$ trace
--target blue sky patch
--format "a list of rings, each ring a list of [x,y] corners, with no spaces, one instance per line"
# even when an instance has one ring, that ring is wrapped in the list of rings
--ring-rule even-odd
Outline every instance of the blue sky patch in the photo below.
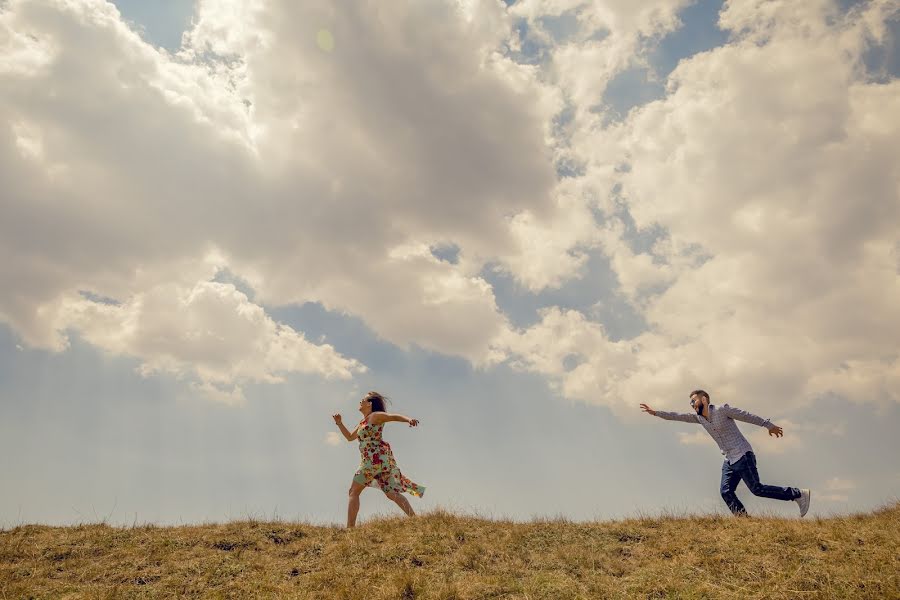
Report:
[[[719,28],[718,23],[719,14],[724,4],[724,0],[700,0],[683,9],[679,14],[681,25],[675,30],[666,35],[655,44],[648,54],[648,60],[656,75],[663,82],[681,61],[697,54],[727,44],[729,33]]]
[[[603,324],[610,338],[614,340],[631,338],[646,329],[644,321],[618,292],[619,284],[615,274],[610,267],[608,258],[599,250],[588,251],[588,259],[581,278],[568,281],[560,288],[543,290],[533,294],[507,274],[490,268],[483,270],[482,275],[492,286],[498,306],[516,328],[527,328],[540,322],[539,309],[557,306],[562,310],[576,310]]]
[[[79,290],[79,294],[84,298],[92,302],[103,304],[114,305],[116,306],[121,305],[121,302],[115,299],[100,295],[88,290]]]
[[[560,15],[541,17],[538,21],[542,29],[549,33],[553,39],[558,44],[562,44],[568,41],[578,33],[579,29],[579,22],[577,13],[573,11],[569,11]]]
[[[875,44],[866,49],[862,57],[863,63],[870,78],[874,81],[881,83],[886,83],[900,76],[900,19],[895,19],[887,22],[887,33],[883,44]]]
[[[136,0],[111,0],[121,13],[124,19],[130,23],[134,29],[140,33],[144,40],[153,45],[164,48],[172,52],[177,51],[181,46],[182,34],[189,29],[195,6],[195,0],[170,0],[158,1]]]
[[[432,255],[442,261],[452,264],[458,264],[460,248],[455,244],[445,244],[443,245],[437,245],[430,248]]]
[[[624,119],[631,109],[665,97],[665,83],[656,79],[652,70],[645,67],[635,67],[621,72],[612,78],[607,85],[600,104],[594,110],[607,113],[612,120]]]

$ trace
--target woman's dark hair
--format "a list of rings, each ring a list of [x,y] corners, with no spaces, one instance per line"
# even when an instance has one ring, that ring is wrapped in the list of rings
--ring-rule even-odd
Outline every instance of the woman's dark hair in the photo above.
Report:
[[[379,393],[375,391],[369,391],[364,398],[372,403],[372,412],[386,412],[386,405],[388,401],[386,397]]]
[[[689,398],[694,396],[695,394],[697,395],[704,396],[707,400],[711,400],[709,394],[705,391],[701,389],[697,389],[699,390],[695,390],[690,393]]]

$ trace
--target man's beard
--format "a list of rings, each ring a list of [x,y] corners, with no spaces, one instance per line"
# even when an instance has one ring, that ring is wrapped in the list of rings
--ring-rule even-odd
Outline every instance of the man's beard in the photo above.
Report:
[[[701,416],[702,416],[704,407],[702,402],[697,404],[695,408],[697,414]]]

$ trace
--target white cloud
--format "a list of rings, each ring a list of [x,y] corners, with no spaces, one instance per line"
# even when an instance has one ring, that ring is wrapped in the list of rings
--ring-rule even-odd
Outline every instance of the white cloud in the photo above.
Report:
[[[648,306],[646,314],[655,330],[672,339],[685,338],[738,357],[734,376],[755,388],[802,400],[829,391],[842,391],[866,400],[897,397],[890,384],[897,378],[896,323],[900,323],[897,303],[886,300],[900,294],[896,263],[891,257],[899,231],[898,173],[888,167],[900,138],[898,83],[878,85],[861,82],[845,29],[825,25],[822,4],[767,3],[756,13],[741,13],[740,26],[751,28],[750,38],[699,56],[675,69],[670,96],[641,110],[632,121],[631,171],[625,178],[630,210],[639,226],[661,223],[675,241],[700,245],[711,258],[696,269],[682,264],[676,282]],[[853,372],[854,378],[845,377],[841,387],[828,376],[836,370]],[[753,32],[764,31],[768,43],[760,46]],[[726,11],[722,21],[727,24],[738,17]]]
[[[325,444],[332,446],[337,446],[341,444],[344,440],[342,436],[336,432],[327,432],[325,439]]]
[[[313,5],[282,1],[206,1],[199,3],[196,24],[178,58],[148,46],[121,21],[112,5],[99,0],[7,2],[1,12],[0,119],[14,126],[0,129],[0,169],[4,182],[0,275],[8,284],[0,295],[0,316],[31,345],[60,349],[65,345],[60,312],[79,288],[112,298],[140,298],[167,284],[201,285],[205,276],[182,278],[174,265],[200,264],[211,246],[218,250],[222,265],[251,283],[260,306],[318,302],[332,310],[359,316],[380,336],[403,347],[415,345],[485,363],[498,359],[492,340],[508,327],[480,273],[482,266],[508,256],[514,265],[521,242],[509,225],[519,213],[541,219],[563,214],[554,197],[555,178],[544,136],[557,102],[535,79],[533,71],[490,51],[510,34],[504,11],[483,3],[467,18],[455,5],[440,3]],[[459,264],[437,261],[427,253],[397,254],[397,248],[454,244],[461,248]],[[322,28],[333,33],[334,49],[324,53],[315,41]],[[549,282],[566,270],[547,262],[554,275],[529,275]]]
[[[779,420],[775,423],[784,429],[785,434],[780,438],[770,435],[766,429],[751,425],[740,425],[745,435],[757,454],[762,456],[773,455],[781,455],[799,449],[805,445],[805,436],[797,430],[796,424],[788,420]]]
[[[500,257],[501,269],[511,274],[530,291],[538,292],[546,288],[557,288],[574,278],[584,276],[584,269],[587,259],[587,250],[597,245],[598,233],[587,201],[579,195],[579,190],[569,180],[565,180],[556,188],[558,212],[550,218],[541,219],[529,212],[519,213],[509,220],[509,230],[515,242],[511,253]]]
[[[277,381],[279,373],[300,371],[347,377],[356,363],[271,321],[262,308],[312,301],[360,319],[391,343],[462,356],[480,366],[504,359],[548,377],[561,394],[629,413],[640,400],[672,407],[687,390],[703,385],[718,398],[758,412],[776,412],[836,391],[860,401],[900,401],[898,246],[900,219],[895,149],[900,143],[900,82],[871,83],[860,60],[868,45],[886,42],[893,3],[877,0],[839,17],[830,2],[751,1],[727,3],[719,22],[733,33],[730,43],[682,62],[668,80],[668,94],[609,126],[596,106],[610,77],[644,61],[647,42],[674,29],[685,0],[590,3],[522,1],[508,9],[489,1],[321,4],[268,0],[203,0],[178,57],[153,49],[125,26],[111,4],[97,0],[16,0],[0,8],[0,141],[0,174],[4,181],[0,227],[0,317],[33,346],[63,349],[67,327],[107,350],[138,356],[149,371],[195,377],[198,388],[238,403],[240,380]],[[493,265],[535,293],[585,276],[587,251],[603,250],[621,285],[617,291],[649,326],[632,340],[610,341],[603,327],[574,311],[547,307],[534,327],[513,331],[481,272]],[[198,321],[209,316],[210,339],[232,340],[232,326],[268,348],[251,361],[233,347],[195,341],[173,351],[179,332],[158,315],[185,305]],[[518,65],[503,52],[516,44],[519,18],[550,48],[543,65]],[[210,284],[212,267],[226,267],[254,287],[253,302]],[[542,19],[567,13],[577,18],[577,32],[556,46]],[[635,247],[617,210],[627,210],[639,231],[664,231],[648,250]],[[552,165],[563,159],[584,165],[584,176],[557,179]],[[453,244],[460,249],[456,264],[435,259],[428,248]],[[80,289],[123,301],[102,307],[76,295]],[[325,52],[316,40],[327,29],[333,42]],[[571,108],[571,118],[552,126],[563,107]],[[151,324],[133,333],[135,314]],[[597,208],[608,217],[601,228],[593,222]]]
[[[689,433],[683,432],[678,432],[678,439],[681,444],[688,445],[715,446],[715,443],[711,436],[704,430],[700,430]]]
[[[816,496],[819,500],[830,502],[836,502],[845,503],[849,501],[849,494],[859,486],[854,481],[838,477],[833,477],[826,482],[824,488],[825,493],[821,493]]]
[[[119,304],[104,303],[81,297],[65,298],[57,307],[58,329],[75,329],[85,340],[110,353],[137,357],[141,360],[140,372],[145,376],[160,373],[196,380],[195,389],[213,399],[230,404],[239,404],[245,401],[239,384],[245,382],[281,383],[284,374],[295,372],[317,374],[330,378],[349,378],[355,373],[365,371],[365,367],[356,361],[343,357],[328,344],[316,345],[288,326],[276,323],[231,284],[202,281],[190,286],[163,284],[131,297]]]
[[[236,385],[230,386],[222,386],[206,381],[200,382],[191,382],[189,386],[191,390],[195,392],[202,397],[212,401],[231,406],[241,406],[245,404],[246,400],[241,387]]]
[[[856,489],[857,485],[854,481],[838,477],[833,477],[826,482],[825,489],[834,492],[844,492]]]
[[[494,263],[535,291],[584,275],[585,250],[598,242],[584,192],[554,180],[551,118],[562,109],[561,90],[544,80],[536,67],[517,64],[497,51],[514,40],[513,15],[491,2],[334,5],[304,5],[274,0],[204,0],[198,4],[195,23],[177,60],[143,43],[104,1],[7,3],[0,22],[11,39],[4,55],[2,111],[16,126],[4,148],[0,165],[9,183],[5,280],[17,282],[15,294],[0,295],[0,316],[33,345],[62,349],[61,323],[51,318],[74,289],[87,289],[109,297],[136,297],[162,284],[171,264],[198,263],[211,245],[219,250],[222,265],[251,283],[260,304],[275,305],[316,301],[333,310],[360,316],[379,336],[405,347],[416,345],[487,364],[504,357],[496,342],[509,328],[479,270]],[[656,29],[677,2],[643,13],[619,5],[599,16],[584,13],[590,27],[611,27],[629,39]],[[451,243],[461,248],[459,264],[437,261],[427,252],[403,253],[399,249]],[[330,32],[335,46],[324,53],[315,41],[322,30]],[[143,272],[159,273],[160,280],[146,281]],[[55,95],[34,103],[51,86]]]
[[[833,423],[818,423],[809,421],[805,421],[800,423],[791,423],[791,429],[802,432],[805,434],[813,434],[817,436],[825,435],[836,436],[844,436],[846,433],[846,423],[841,422]]]
[[[665,234],[648,250],[637,251],[612,217],[601,233],[601,243],[620,282],[620,292],[648,322],[648,330],[626,343],[608,341],[598,325],[570,314],[558,336],[545,335],[555,314],[509,342],[510,352],[525,357],[519,364],[554,378],[566,395],[623,411],[644,400],[659,408],[679,406],[681,395],[698,386],[710,390],[714,399],[778,417],[779,413],[809,403],[825,393],[838,392],[861,402],[900,401],[900,360],[895,339],[900,339],[900,289],[896,241],[900,236],[900,176],[894,166],[900,137],[900,81],[869,83],[860,56],[892,9],[890,3],[874,2],[842,19],[835,18],[831,3],[746,2],[727,4],[720,23],[735,30],[735,41],[682,62],[670,77],[668,96],[634,111],[624,123],[574,136],[575,151],[590,161],[585,179],[597,185],[600,206],[610,215],[616,207],[615,196],[602,194],[617,180],[622,184],[620,195],[639,232],[658,228]],[[560,348],[584,361],[575,369],[564,369]],[[527,343],[533,336],[541,336],[547,347]]]
[[[815,499],[828,502],[838,502],[843,503],[848,502],[849,498],[847,495],[839,494],[817,494]]]

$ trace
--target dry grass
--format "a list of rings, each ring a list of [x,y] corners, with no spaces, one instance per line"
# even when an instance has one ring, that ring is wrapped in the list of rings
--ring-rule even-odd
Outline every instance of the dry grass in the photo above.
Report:
[[[283,522],[242,521],[219,525],[115,528],[100,524],[60,527],[28,525],[0,531],[0,598],[312,598],[419,599],[518,598],[522,599],[619,598],[900,598],[900,504],[871,514],[815,520],[716,517],[650,518],[598,523],[571,523],[561,519],[524,523],[479,519],[438,512],[412,519],[377,519],[352,530]]]

